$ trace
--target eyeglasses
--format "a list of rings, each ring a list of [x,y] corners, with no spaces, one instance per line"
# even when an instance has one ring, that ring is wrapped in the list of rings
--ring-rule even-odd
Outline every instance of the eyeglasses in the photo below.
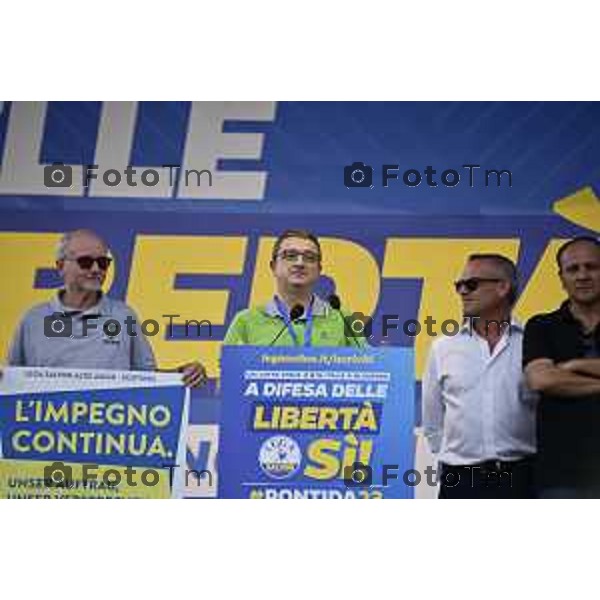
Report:
[[[284,261],[292,263],[297,261],[298,257],[302,257],[304,262],[312,264],[317,263],[320,259],[320,254],[310,251],[286,250],[282,250],[278,256]]]
[[[91,269],[94,263],[97,263],[99,270],[106,271],[112,262],[112,258],[105,256],[96,257],[88,256],[81,256],[76,258],[65,258],[64,260],[72,261],[77,262],[78,266],[83,270],[87,270]]]
[[[459,294],[463,287],[469,292],[476,291],[479,287],[481,283],[488,282],[499,282],[503,279],[496,278],[472,277],[467,279],[457,280],[454,284],[456,290]]]

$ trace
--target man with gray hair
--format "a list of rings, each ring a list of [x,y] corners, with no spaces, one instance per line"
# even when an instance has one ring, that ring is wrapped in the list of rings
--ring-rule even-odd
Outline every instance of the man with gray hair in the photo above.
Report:
[[[423,426],[426,439],[439,460],[440,498],[525,498],[533,496],[533,456],[535,452],[535,405],[533,395],[527,392],[523,384],[521,363],[523,327],[510,316],[517,294],[517,272],[512,260],[498,254],[472,254],[469,258],[461,276],[454,284],[463,306],[464,324],[456,336],[440,338],[432,343],[422,387]]]
[[[109,298],[103,294],[102,287],[112,261],[107,244],[96,232],[86,229],[79,229],[63,235],[58,248],[56,264],[65,285],[52,300],[35,306],[26,313],[19,325],[11,343],[7,363],[12,366],[36,366],[74,368],[128,370],[158,370],[151,346],[140,330],[129,326],[139,322],[134,311],[122,301]],[[204,367],[198,362],[191,362],[176,369],[183,373],[184,383],[192,387],[199,385],[206,379]]]

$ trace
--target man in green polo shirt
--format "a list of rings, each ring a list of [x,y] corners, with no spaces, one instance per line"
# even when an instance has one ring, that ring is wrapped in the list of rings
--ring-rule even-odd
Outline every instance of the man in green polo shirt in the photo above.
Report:
[[[343,315],[326,301],[314,294],[313,290],[320,276],[322,268],[320,244],[316,236],[306,230],[287,230],[278,237],[274,245],[270,265],[276,284],[276,295],[265,305],[243,310],[235,316],[224,339],[225,345],[236,345],[320,347],[365,347],[364,338],[353,335],[345,323]]]

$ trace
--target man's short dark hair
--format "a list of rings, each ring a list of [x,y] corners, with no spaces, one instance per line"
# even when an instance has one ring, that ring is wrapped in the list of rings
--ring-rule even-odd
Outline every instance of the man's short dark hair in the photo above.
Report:
[[[562,269],[561,261],[564,253],[568,248],[575,244],[580,243],[588,243],[594,246],[600,250],[600,242],[597,238],[592,236],[582,235],[583,236],[578,236],[564,243],[558,250],[556,255],[556,259],[559,271],[563,270]]]
[[[307,239],[314,243],[318,249],[319,261],[321,257],[321,248],[319,240],[314,234],[307,230],[301,229],[289,229],[280,234],[273,247],[271,261],[276,261],[282,243],[285,239],[294,238]]]
[[[518,296],[518,287],[519,289],[518,275],[515,263],[510,259],[503,255],[495,253],[477,253],[469,255],[468,261],[481,260],[486,260],[494,262],[502,271],[506,279],[510,284],[510,289],[508,299],[512,307]]]

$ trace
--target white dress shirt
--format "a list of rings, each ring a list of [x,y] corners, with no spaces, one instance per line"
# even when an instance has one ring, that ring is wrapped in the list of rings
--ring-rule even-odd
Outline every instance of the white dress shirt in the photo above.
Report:
[[[489,460],[516,460],[535,453],[535,394],[527,390],[522,372],[522,351],[523,327],[515,320],[504,332],[491,353],[489,345],[466,321],[457,336],[439,338],[432,343],[422,387],[423,428],[430,447],[440,461],[452,465],[467,465]]]

